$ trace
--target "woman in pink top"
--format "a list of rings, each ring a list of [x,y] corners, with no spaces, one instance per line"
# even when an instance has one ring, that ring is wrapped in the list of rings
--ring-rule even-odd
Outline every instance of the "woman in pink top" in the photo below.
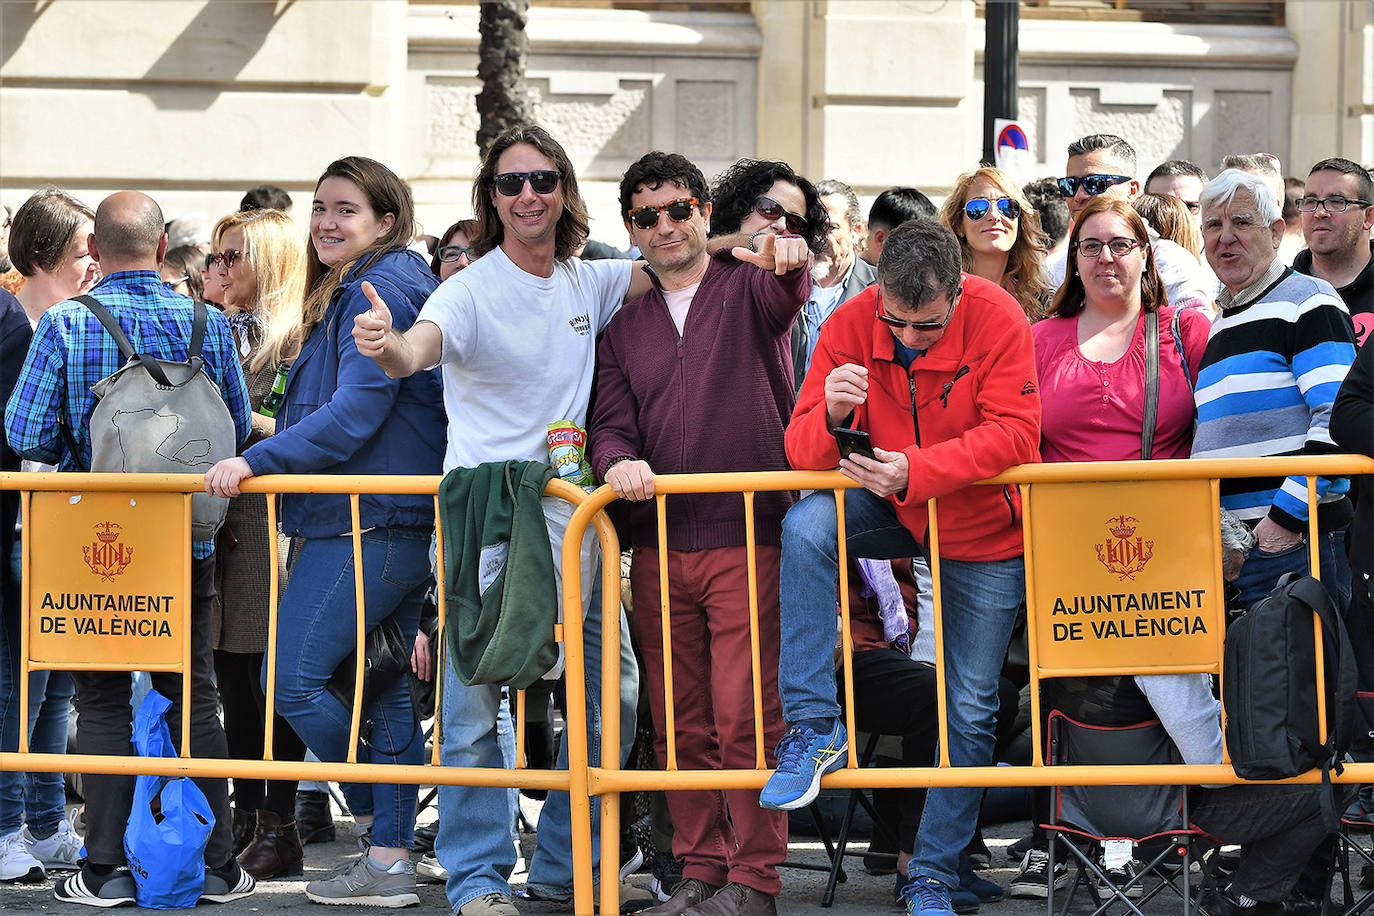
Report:
[[[1127,201],[1099,197],[1088,205],[1075,223],[1070,240],[1066,280],[1056,294],[1047,318],[1032,327],[1043,408],[1041,453],[1044,461],[1127,460],[1141,458],[1146,386],[1146,313],[1158,312],[1159,356],[1158,408],[1151,458],[1187,458],[1190,452],[1195,412],[1192,388],[1211,326],[1205,314],[1191,308],[1175,314],[1153,259],[1145,224]]]

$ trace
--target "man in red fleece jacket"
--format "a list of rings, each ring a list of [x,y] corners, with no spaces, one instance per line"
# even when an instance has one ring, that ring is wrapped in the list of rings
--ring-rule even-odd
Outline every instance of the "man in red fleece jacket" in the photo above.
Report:
[[[620,202],[627,229],[652,270],[651,291],[624,306],[609,324],[600,343],[596,403],[589,435],[593,468],[623,499],[632,500],[634,621],[648,678],[659,760],[666,760],[663,661],[659,581],[660,548],[667,552],[677,762],[683,769],[752,768],[756,765],[746,524],[738,494],[680,495],[666,501],[667,545],[657,543],[654,474],[787,469],[783,431],[792,410],[790,328],[810,289],[810,255],[804,238],[761,235],[755,246],[706,254],[710,208],[703,174],[683,156],[654,151],[630,166],[620,184]],[[787,856],[786,816],[760,809],[756,790],[669,792],[667,801],[674,820],[674,856],[684,861],[684,880],[669,900],[644,912],[649,916],[772,916],[781,884],[776,866]],[[781,710],[772,676],[778,666],[778,592],[781,522],[796,493],[759,493],[755,499],[757,604],[764,732],[769,748],[782,734]]]
[[[1025,592],[1019,497],[1014,487],[971,485],[1017,464],[1037,460],[1041,413],[1029,325],[1010,294],[986,280],[961,273],[960,246],[950,230],[929,221],[911,220],[892,232],[879,259],[877,284],[840,306],[824,326],[786,435],[787,458],[798,469],[838,468],[864,488],[844,491],[847,545],[851,555],[885,559],[915,556],[928,541],[927,500],[938,500],[949,759],[952,765],[988,765],[992,760],[998,681],[1016,612]],[[834,492],[818,491],[795,505],[784,518],[780,600],[783,653],[778,680],[787,730],[777,752],[777,768],[760,796],[765,807],[791,810],[814,799],[822,775],[843,765],[847,738],[839,717],[832,656],[836,633],[837,537]],[[958,886],[958,857],[975,831],[982,790],[973,786],[929,790],[903,893],[911,916],[952,916],[949,891]],[[842,461],[834,428],[862,429],[872,437],[875,459],[856,453]]]

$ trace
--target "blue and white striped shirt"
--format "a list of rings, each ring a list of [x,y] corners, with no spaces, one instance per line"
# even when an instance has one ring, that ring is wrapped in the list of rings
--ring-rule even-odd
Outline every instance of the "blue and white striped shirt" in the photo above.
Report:
[[[1335,451],[1328,429],[1331,406],[1355,355],[1353,324],[1343,303],[1328,282],[1286,270],[1259,295],[1234,307],[1225,307],[1213,326],[1202,358],[1195,398],[1199,415],[1191,456],[1201,458],[1261,457]],[[1267,517],[1290,530],[1304,531],[1308,517],[1306,485],[1303,477],[1222,480],[1222,506],[1250,522]],[[1347,478],[1317,479],[1318,502],[1335,502],[1348,491]]]

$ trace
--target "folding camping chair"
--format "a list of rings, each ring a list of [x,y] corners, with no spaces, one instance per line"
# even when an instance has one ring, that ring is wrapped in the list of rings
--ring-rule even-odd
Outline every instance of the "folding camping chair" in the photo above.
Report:
[[[1201,896],[1190,888],[1193,842],[1200,840],[1210,844],[1210,837],[1189,822],[1186,786],[1104,786],[1052,786],[1050,823],[1044,825],[1049,837],[1049,869],[1054,873],[1056,850],[1061,844],[1080,867],[1060,912],[1067,915],[1079,886],[1086,887],[1097,907],[1091,916],[1099,916],[1118,900],[1138,916],[1143,916],[1140,908],[1168,887],[1182,899],[1184,916],[1195,916]],[[1181,758],[1159,720],[1111,727],[1089,725],[1076,721],[1055,710],[1049,716],[1049,751],[1046,758],[1050,765],[1114,765],[1182,762]],[[1128,879],[1118,885],[1109,874],[1113,858],[1122,854],[1129,863],[1142,843],[1150,850],[1158,848],[1135,874],[1125,871]],[[1104,848],[1104,862],[1078,846],[1084,840]],[[1054,882],[1049,882],[1048,914],[1056,914]],[[1146,877],[1161,879],[1146,889]],[[1181,878],[1182,889],[1173,882]]]

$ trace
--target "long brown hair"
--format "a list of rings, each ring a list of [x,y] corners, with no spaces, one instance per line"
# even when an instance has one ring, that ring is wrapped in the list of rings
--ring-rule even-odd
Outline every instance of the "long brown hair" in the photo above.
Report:
[[[409,185],[382,163],[365,157],[349,156],[335,161],[329,165],[317,181],[316,190],[323,181],[331,177],[342,178],[352,182],[363,192],[376,218],[380,219],[389,214],[395,216],[390,230],[356,258],[331,267],[322,263],[313,244],[308,246],[306,278],[307,294],[303,309],[303,336],[308,336],[309,332],[324,316],[334,292],[347,274],[361,261],[364,273],[389,250],[407,247],[414,236],[415,221],[413,199]]]
[[[1017,237],[1008,255],[1007,264],[1000,285],[1016,298],[1029,320],[1035,321],[1043,317],[1045,304],[1052,294],[1044,266],[1048,239],[1041,226],[1039,215],[1023,192],[1004,171],[993,167],[983,167],[972,172],[961,175],[939,213],[940,222],[952,231],[959,240],[965,271],[972,270],[973,253],[963,232],[963,212],[971,185],[980,178],[990,181],[1004,194],[1018,203],[1022,208],[1017,227]]]
[[[476,229],[470,236],[470,247],[473,259],[486,254],[501,244],[504,238],[504,228],[492,199],[496,172],[501,153],[518,144],[528,144],[552,161],[561,176],[563,211],[556,226],[554,258],[560,261],[572,256],[589,236],[589,221],[587,208],[580,194],[572,163],[562,146],[543,128],[536,125],[524,125],[506,129],[496,138],[484,158],[472,192],[473,210],[476,215]]]
[[[1052,317],[1072,317],[1081,313],[1085,306],[1085,289],[1077,267],[1077,245],[1082,228],[1090,217],[1102,213],[1114,213],[1125,221],[1144,254],[1145,266],[1141,276],[1141,303],[1143,312],[1153,312],[1168,304],[1167,292],[1156,265],[1147,230],[1142,218],[1127,200],[1114,197],[1098,196],[1093,198],[1080,213],[1073,226],[1067,249],[1065,280],[1058,290],[1048,313]]]
[[[1185,205],[1179,198],[1169,195],[1146,193],[1138,196],[1132,202],[1132,206],[1161,237],[1179,244],[1201,261],[1203,249],[1200,230]]]

